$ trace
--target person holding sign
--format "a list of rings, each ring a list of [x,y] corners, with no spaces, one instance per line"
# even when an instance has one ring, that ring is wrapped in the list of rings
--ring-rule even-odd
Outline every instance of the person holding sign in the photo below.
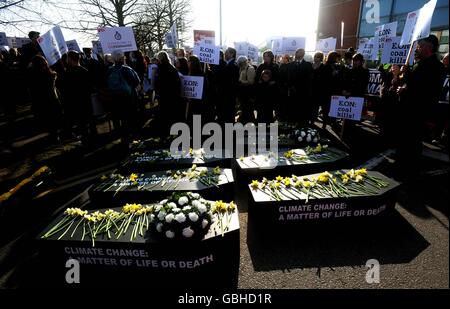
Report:
[[[57,77],[57,73],[51,69],[46,59],[42,55],[37,55],[32,58],[27,74],[29,91],[32,102],[32,111],[40,127],[49,131],[51,137],[55,142],[59,141],[58,131],[62,128],[62,109],[55,84]]]
[[[203,77],[203,89],[201,93],[201,99],[196,99],[192,98],[188,99],[188,114],[187,119],[189,123],[191,123],[194,115],[198,115],[202,116],[202,119],[205,119],[204,116],[210,113],[207,111],[209,108],[205,94],[207,93],[208,85],[207,79],[203,71],[202,66],[198,57],[196,56],[189,56],[188,62],[189,76]]]
[[[160,113],[157,119],[160,128],[165,131],[160,133],[169,135],[168,131],[172,125],[172,124],[180,121],[184,119],[185,111],[185,107],[181,103],[181,81],[178,72],[171,62],[167,53],[163,51],[157,54],[158,62],[158,68],[155,75],[155,90],[160,109]]]
[[[21,50],[22,57],[22,61],[21,61],[24,68],[25,69],[27,68],[34,56],[39,55],[43,55],[43,52],[37,40],[39,38],[40,34],[39,32],[34,31],[30,31],[28,35],[28,36],[31,41],[31,42],[26,44],[22,46],[22,52]]]
[[[358,53],[352,57],[352,65],[351,69],[345,70],[346,74],[344,74],[343,95],[345,96],[360,97],[364,97],[368,87],[370,75],[368,69],[364,67],[364,58],[362,54]]]
[[[401,99],[401,108],[407,124],[401,127],[402,130],[401,135],[400,144],[397,150],[399,168],[399,172],[408,179],[417,175],[421,156],[423,149],[422,141],[424,136],[424,124],[438,104],[445,75],[444,67],[437,57],[439,42],[437,36],[431,35],[429,37],[419,40],[415,56],[418,61],[412,70],[406,72],[406,84],[398,89]]]
[[[254,122],[253,93],[253,87],[255,83],[255,75],[256,73],[254,68],[249,62],[248,58],[245,56],[240,56],[237,61],[240,70],[238,99],[241,112],[239,121],[245,125],[249,122]]]
[[[219,104],[220,104],[217,108],[217,115],[221,123],[235,123],[235,109],[237,97],[238,88],[239,84],[239,69],[236,63],[236,57],[237,51],[233,48],[228,48],[225,52],[225,61],[226,63],[222,70],[221,74],[220,79],[221,84],[219,92],[219,97],[222,97]]]
[[[107,87],[112,97],[111,107],[114,125],[114,128],[119,128],[121,135],[123,144],[128,145],[129,143],[130,135],[136,133],[136,129],[137,97],[137,93],[136,88],[140,83],[139,77],[135,71],[125,64],[125,56],[123,52],[115,50],[112,55],[114,62],[114,66],[108,69]]]

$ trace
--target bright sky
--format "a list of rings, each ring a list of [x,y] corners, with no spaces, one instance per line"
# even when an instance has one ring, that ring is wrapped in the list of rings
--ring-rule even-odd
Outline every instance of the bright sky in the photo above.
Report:
[[[229,46],[238,41],[247,41],[258,46],[263,46],[268,38],[275,36],[283,36],[306,37],[306,50],[314,50],[316,41],[316,35],[318,20],[319,0],[222,0],[223,32],[223,44]],[[216,44],[219,44],[219,0],[191,0],[192,8],[192,30],[216,30]],[[81,47],[89,46],[92,38],[63,28],[63,33],[66,40],[77,39]],[[25,37],[29,30],[36,30],[44,33],[51,28],[47,25],[30,29],[24,29],[24,34],[11,27],[5,29],[8,36],[20,36]],[[49,17],[58,21],[65,18],[56,9]]]
[[[306,37],[306,50],[314,50],[316,42],[316,34],[318,21],[319,5],[319,0],[222,0],[223,32],[223,45],[233,46],[233,42],[242,41],[248,41],[253,44],[258,46],[262,45],[269,38],[275,36],[283,36]],[[193,29],[202,30],[216,30],[216,44],[220,44],[219,37],[220,22],[219,21],[219,4],[220,0],[192,0],[193,22]]]

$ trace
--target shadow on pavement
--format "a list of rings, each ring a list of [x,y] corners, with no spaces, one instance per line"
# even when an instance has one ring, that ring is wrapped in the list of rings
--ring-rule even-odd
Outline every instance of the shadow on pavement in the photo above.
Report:
[[[287,270],[294,269],[334,267],[353,266],[364,266],[369,259],[376,259],[382,264],[402,264],[410,262],[430,245],[396,210],[389,214],[385,214],[381,217],[375,218],[370,221],[362,221],[357,224],[347,221],[314,224],[302,227],[282,229],[272,230],[262,226],[257,229],[250,221],[248,227],[247,243],[255,271]]]

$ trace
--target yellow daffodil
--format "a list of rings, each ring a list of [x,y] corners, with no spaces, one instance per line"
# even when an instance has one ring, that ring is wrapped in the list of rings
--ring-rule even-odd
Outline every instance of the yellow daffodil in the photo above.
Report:
[[[102,175],[101,180],[104,181],[108,179],[109,178],[105,175]]]
[[[221,175],[222,172],[220,167],[216,167],[215,169],[214,167],[213,173],[216,175]]]
[[[287,177],[283,180],[283,182],[286,188],[289,188],[291,185],[291,179]]]
[[[348,183],[350,179],[348,175],[346,174],[345,174],[341,176],[341,181],[342,179],[343,184],[347,184]]]
[[[274,185],[274,189],[276,190],[280,190],[281,188],[281,183],[280,182],[276,182]]]
[[[360,175],[357,175],[355,178],[355,182],[360,183],[364,181],[364,177]]]
[[[137,182],[138,176],[137,174],[133,173],[132,173],[129,178],[132,182]]]
[[[238,159],[242,162],[243,162],[245,158],[243,156]]]
[[[368,174],[367,169],[363,168],[355,171],[355,176],[366,176]]]
[[[258,190],[259,186],[259,182],[257,180],[253,180],[251,184],[251,188],[254,190]]]
[[[191,168],[192,171],[195,171],[197,169],[197,165],[195,164],[193,164]]]
[[[216,201],[214,207],[214,211],[218,213],[226,213],[227,209],[227,207],[225,203],[221,200],[220,201]]]
[[[230,202],[228,206],[228,210],[229,212],[233,212],[235,211],[237,207],[235,203],[234,202]]]
[[[330,180],[332,177],[332,175],[328,172],[323,172],[325,173],[322,173],[317,177],[317,181],[320,183],[327,184]]]
[[[277,182],[282,182],[284,178],[280,176],[277,176],[276,179]]]
[[[293,151],[291,150],[289,151],[288,151],[284,153],[284,157],[289,160],[290,159],[293,157]]]
[[[297,188],[301,188],[302,183],[301,182],[300,180],[297,180],[294,185],[296,189]]]
[[[312,185],[310,181],[305,181],[304,180],[303,185],[305,188],[310,188]]]

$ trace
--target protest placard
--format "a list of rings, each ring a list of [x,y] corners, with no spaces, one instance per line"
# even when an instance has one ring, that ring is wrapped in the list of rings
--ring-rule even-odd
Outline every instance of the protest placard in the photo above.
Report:
[[[0,32],[0,46],[9,46],[9,45],[6,34],[5,32]]]
[[[214,42],[209,44],[214,45],[215,45],[215,31],[205,30],[194,30],[194,46],[200,45],[201,42],[206,38],[213,39],[214,41]]]
[[[375,38],[371,38],[366,42],[364,44],[364,42],[360,44],[358,49],[358,53],[361,53],[364,57],[365,60],[378,60],[379,44],[375,42]]]
[[[38,38],[38,42],[49,64],[50,65],[54,65],[60,58],[61,60],[62,55],[68,52],[67,45],[61,30],[59,26],[56,26],[50,30],[46,33]]]
[[[319,51],[325,54],[327,54],[330,52],[335,50],[336,48],[337,39],[332,37],[324,39],[322,39],[317,41],[316,46],[316,51]]]
[[[282,40],[282,54],[285,54],[294,55],[297,50],[301,48],[305,49],[306,43],[306,38],[302,37],[283,37]]]
[[[409,13],[407,17],[404,29],[401,40],[401,45],[410,44],[419,39],[428,37],[430,35],[430,31],[432,18],[437,2],[437,0],[431,0],[420,9]]]
[[[381,87],[382,83],[381,72],[378,70],[374,69],[370,69],[369,72],[369,80],[367,92],[368,95],[374,95],[379,96],[380,94]]]
[[[194,54],[198,57],[201,62],[209,64],[214,64],[218,65],[219,64],[220,54],[220,47],[218,46],[201,43],[200,44],[194,47]]]
[[[81,52],[81,50],[76,40],[68,40],[70,41],[66,41],[67,47],[69,51],[73,50],[74,51]]]
[[[349,97],[347,98],[343,96],[332,96],[329,116],[333,118],[347,119],[350,120],[359,121],[361,120],[363,105],[364,107],[364,98],[360,97]]]
[[[397,21],[390,23],[386,24],[376,27],[375,34],[375,41],[378,42],[380,50],[384,49],[384,44],[387,38],[396,37],[398,22]]]
[[[176,21],[170,28],[168,33],[166,33],[165,37],[165,41],[168,48],[177,48],[178,39],[177,30],[177,26]]]
[[[136,51],[137,49],[136,43],[132,27],[114,27],[112,28],[99,28],[98,33],[99,37],[102,47],[104,53],[111,53],[118,50],[124,52]]]
[[[203,92],[204,78],[205,77],[188,76],[184,76],[181,78],[182,86],[182,97],[186,98],[195,99],[202,99]]]
[[[404,65],[406,62],[411,44],[403,45],[400,44],[401,38],[399,37],[392,38],[388,38],[386,39],[382,55],[381,62],[384,64],[391,64]],[[409,65],[413,65],[414,57],[410,57],[409,61]],[[417,46],[417,45],[416,42],[413,48],[412,53],[413,55]]]

